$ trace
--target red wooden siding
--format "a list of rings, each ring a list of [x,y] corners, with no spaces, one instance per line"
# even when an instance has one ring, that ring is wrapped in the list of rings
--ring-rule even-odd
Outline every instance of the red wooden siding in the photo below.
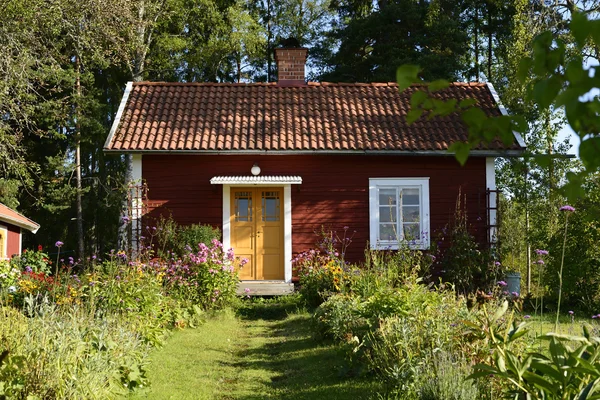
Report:
[[[21,228],[4,222],[0,222],[0,225],[5,226],[8,232],[7,237],[7,250],[6,254],[8,258],[10,258],[15,255],[19,255],[19,252],[21,236],[20,237]]]
[[[209,183],[212,177],[218,175],[249,175],[253,164],[258,163],[261,169],[261,175],[300,175],[304,182],[300,185],[292,185],[292,241],[294,254],[313,247],[318,238],[315,234],[323,225],[341,233],[344,226],[348,226],[350,233],[356,231],[353,241],[348,250],[348,259],[354,261],[361,260],[369,235],[369,199],[368,190],[369,178],[386,177],[430,177],[430,215],[432,232],[439,230],[453,217],[459,188],[466,196],[468,215],[475,234],[481,242],[485,241],[485,158],[471,158],[463,168],[452,157],[331,155],[144,155],[142,159],[142,175],[148,185],[149,211],[151,218],[170,211],[176,220],[184,224],[205,223],[220,227],[222,222],[222,186]]]

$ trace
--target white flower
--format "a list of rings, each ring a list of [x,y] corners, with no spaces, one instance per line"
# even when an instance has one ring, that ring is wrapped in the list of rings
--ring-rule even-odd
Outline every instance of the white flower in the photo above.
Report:
[[[16,287],[14,286],[9,286],[8,288],[8,292],[11,293],[13,293],[17,291]]]

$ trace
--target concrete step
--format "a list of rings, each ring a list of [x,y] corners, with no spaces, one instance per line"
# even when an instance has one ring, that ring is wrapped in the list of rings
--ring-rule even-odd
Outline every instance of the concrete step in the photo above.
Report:
[[[288,295],[294,293],[294,287],[293,283],[287,283],[283,281],[241,281],[238,287],[237,293],[240,295],[261,296],[271,296]],[[249,288],[249,292],[245,291]]]

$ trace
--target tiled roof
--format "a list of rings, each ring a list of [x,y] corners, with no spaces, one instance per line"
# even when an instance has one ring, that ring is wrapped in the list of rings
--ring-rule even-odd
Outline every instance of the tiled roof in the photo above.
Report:
[[[0,222],[4,222],[23,228],[27,229],[35,234],[40,227],[40,225],[26,217],[14,210],[1,203],[0,204]]]
[[[159,83],[135,82],[131,87],[123,102],[120,115],[117,119],[105,146],[105,150],[120,151],[396,151],[445,151],[454,141],[465,141],[469,135],[458,115],[430,119],[423,117],[411,125],[407,124],[406,119],[411,94],[417,86],[400,93],[395,83],[350,84],[310,83],[304,86],[284,87],[271,84]],[[474,98],[479,106],[489,115],[500,115],[501,111],[486,83],[455,83],[435,95],[442,99],[457,99]],[[483,149],[489,150],[521,150],[517,140],[508,148],[498,140]]]

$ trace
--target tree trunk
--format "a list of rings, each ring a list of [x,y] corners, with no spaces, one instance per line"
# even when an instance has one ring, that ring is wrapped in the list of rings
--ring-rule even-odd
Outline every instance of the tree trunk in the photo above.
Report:
[[[474,55],[475,77],[475,81],[479,82],[479,73],[480,75],[479,66],[479,40],[478,36],[479,32],[479,11],[477,7],[475,8],[474,29]]]
[[[83,259],[84,255],[84,236],[83,223],[82,200],[82,189],[81,158],[81,129],[80,118],[81,96],[81,68],[79,55],[75,57],[76,79],[76,130],[76,144],[76,196],[77,221],[78,243],[78,257]]]
[[[271,9],[271,0],[267,0],[267,44],[266,42],[267,50],[267,82],[272,82],[272,62],[273,50],[274,46],[272,44],[273,37],[272,36],[272,23],[271,18],[272,20]]]
[[[488,4],[488,27],[487,25],[488,31],[488,46],[487,53],[488,51],[487,74],[487,81],[492,81],[492,67],[493,45],[492,21],[490,6]]]

